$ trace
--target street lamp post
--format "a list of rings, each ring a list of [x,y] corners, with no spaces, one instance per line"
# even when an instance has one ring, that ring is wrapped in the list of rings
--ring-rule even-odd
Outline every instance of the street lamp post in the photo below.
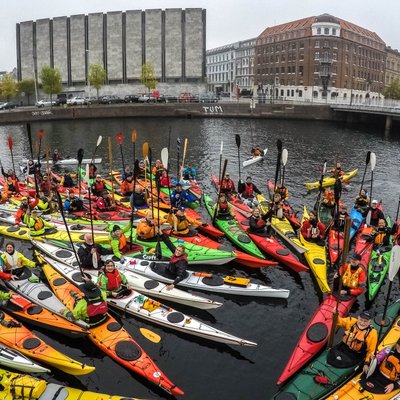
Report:
[[[90,101],[90,83],[89,74],[90,70],[89,65],[89,54],[90,50],[88,49],[85,50],[86,60],[86,78],[88,87],[88,91],[89,99]]]

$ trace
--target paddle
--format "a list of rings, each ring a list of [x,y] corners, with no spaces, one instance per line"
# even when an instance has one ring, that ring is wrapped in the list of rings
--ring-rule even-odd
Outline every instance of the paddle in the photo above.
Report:
[[[279,138],[277,141],[277,145],[278,153],[276,167],[274,183],[274,193],[275,193],[277,185],[278,178],[281,164],[282,150],[282,142]]]
[[[370,162],[371,152],[372,151],[368,151],[367,154],[366,158],[364,171],[361,184],[360,191],[359,191],[360,193],[363,188],[363,186],[367,169],[368,166]]]
[[[161,341],[161,337],[157,334],[145,328],[140,328],[140,331],[142,335],[150,341],[154,343],[158,343]]]
[[[77,153],[78,167],[78,171],[77,175],[78,177],[78,181],[79,199],[81,195],[81,176],[80,172],[83,158],[84,154],[84,149],[80,148]],[[88,177],[87,175],[86,179],[89,180],[89,172],[87,169]],[[90,181],[89,184],[90,186]]]
[[[178,180],[180,169],[180,150],[181,140],[178,136],[177,141],[177,178]]]
[[[284,186],[285,170],[286,165],[288,160],[288,151],[285,147],[282,151],[282,167],[283,165],[282,171],[281,184],[282,188]]]
[[[214,210],[214,214],[212,219],[212,223],[215,227],[215,222],[218,210],[219,200],[220,202],[221,190],[221,185],[220,183],[219,187],[217,199],[216,205]],[[227,167],[228,160],[226,159],[225,159],[222,171],[222,176],[225,176],[226,171]]]
[[[319,215],[320,202],[323,188],[323,182],[324,176],[326,172],[327,168],[327,160],[325,160],[323,166],[321,177],[319,181],[319,192],[314,206],[314,210],[316,213],[317,219]]]
[[[8,146],[11,154],[12,162],[14,177],[16,177],[15,167],[13,153],[13,141],[11,135],[9,135],[8,138]]]
[[[239,177],[239,181],[241,181],[241,171],[240,158],[240,154],[241,138],[239,134],[236,134],[235,137],[235,141],[237,146],[238,154],[238,161]],[[225,172],[223,172],[222,176],[221,174],[221,178],[222,180],[225,175]],[[221,182],[220,183],[221,185]]]
[[[185,162],[187,149],[188,139],[186,138],[185,137],[184,146],[182,161],[182,165],[181,166],[179,180],[182,181],[183,177],[183,173]]]
[[[118,132],[116,135],[117,143],[119,144],[121,155],[123,171],[123,175],[125,176],[125,165],[123,151],[122,146],[123,140],[123,136],[122,132]]]
[[[130,218],[131,226],[132,228],[133,224],[133,218],[135,210],[135,196],[134,196],[136,184],[136,139],[137,137],[136,130],[133,130],[132,133],[131,140],[132,138],[133,156],[133,178],[134,186],[133,184],[132,202],[131,206],[132,210]],[[132,249],[133,244],[132,237],[133,233],[131,228],[130,233],[130,249]]]
[[[397,223],[400,209],[400,194],[399,197],[397,209],[395,222]]]
[[[30,123],[27,123],[27,130],[29,143],[30,149],[31,157],[32,161],[34,157],[33,154],[33,149],[32,140],[31,127]],[[39,188],[37,179],[37,175],[35,172],[34,176],[35,188],[36,194],[38,197],[39,192]],[[26,181],[28,182],[29,170],[29,159],[27,165]],[[1,160],[0,163],[1,165]]]
[[[370,156],[371,174],[370,194],[370,203],[371,205],[372,197],[373,179],[373,174],[376,164],[376,157],[375,153],[371,152]]]
[[[27,123],[26,129],[27,127],[27,132],[29,144],[31,157],[32,159],[34,158],[33,153],[32,135],[31,131],[31,127],[30,123]]]
[[[221,184],[222,180],[224,177],[221,176],[222,159],[223,149],[223,141],[221,141],[220,153],[219,168],[219,180]]]
[[[171,188],[169,182],[168,164],[169,160],[169,152],[168,148],[163,148],[161,152],[161,160],[163,164],[167,174],[168,189],[168,193],[170,201],[170,209],[172,209],[171,194]]]
[[[45,133],[43,129],[40,129],[37,133],[37,137],[39,141],[38,153],[37,158],[39,164],[40,162],[40,158],[41,148],[42,140],[44,136],[44,132]]]
[[[145,183],[146,181],[147,172],[146,159],[148,162],[148,156],[149,146],[147,142],[144,142],[142,148],[143,159],[145,163],[145,174],[144,172],[145,178]]]
[[[112,150],[112,141],[111,137],[108,137],[108,146],[109,160],[110,170],[110,174],[111,178],[113,176],[112,173],[113,169],[112,165],[113,163]],[[111,191],[113,200],[115,199],[114,190],[114,179],[111,179]]]
[[[389,285],[387,293],[386,298],[384,309],[381,322],[379,328],[377,344],[375,349],[374,356],[376,355],[377,351],[377,347],[380,340],[380,336],[382,332],[383,327],[385,324],[385,320],[391,292],[394,278],[397,274],[399,270],[400,266],[400,245],[395,245],[392,249],[388,273],[389,277]],[[375,370],[377,365],[377,361],[376,357],[374,357],[371,362],[369,367],[368,372],[366,377],[368,378],[372,375]]]
[[[97,150],[100,145],[102,141],[102,137],[103,136],[99,135],[96,145],[95,149],[92,156],[91,163],[94,163],[95,155],[97,151]]]
[[[132,147],[133,157],[133,170],[135,166],[136,156],[136,144],[137,134],[136,130],[133,130],[131,134]],[[135,172],[134,174],[134,186],[135,184]]]

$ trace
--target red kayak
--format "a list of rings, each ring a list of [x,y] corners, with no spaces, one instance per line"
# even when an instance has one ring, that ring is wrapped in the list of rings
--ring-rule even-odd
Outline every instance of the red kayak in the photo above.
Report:
[[[273,266],[279,264],[275,261],[267,260],[258,258],[251,255],[238,250],[234,250],[234,252],[237,256],[234,261],[235,262],[248,267],[253,268],[259,268]],[[177,238],[194,244],[202,246],[225,251],[227,250],[224,245],[220,243],[206,237],[200,234],[193,236],[183,236],[171,235]]]
[[[328,245],[329,253],[331,264],[333,264],[336,262],[338,255],[342,251],[344,243],[344,239],[343,232],[339,232],[339,235],[336,229],[331,228],[329,231],[328,241]]]
[[[336,297],[332,294],[328,294],[311,319],[296,346],[277,383],[279,385],[283,383],[295,373],[301,369],[305,365],[325,346],[329,338],[332,326],[332,319],[334,310],[338,304],[338,315],[342,317],[346,316],[357,298],[353,296],[347,296],[338,302]]]
[[[356,240],[355,253],[361,254],[361,264],[366,268],[368,266],[373,248],[374,242],[368,240],[374,228],[368,227],[361,227],[361,229],[357,235]]]
[[[301,263],[295,255],[294,255],[273,236],[267,237],[260,236],[255,234],[251,234],[247,232],[249,236],[260,249],[270,256],[297,272],[305,271],[309,269],[308,267]],[[239,212],[235,210],[233,210],[236,219],[243,228],[247,231],[249,224],[248,218],[247,218]]]

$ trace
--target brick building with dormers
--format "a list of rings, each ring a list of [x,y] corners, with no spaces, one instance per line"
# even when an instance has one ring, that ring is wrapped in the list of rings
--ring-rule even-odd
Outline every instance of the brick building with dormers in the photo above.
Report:
[[[354,104],[368,102],[377,102],[381,97],[384,87],[385,66],[386,60],[385,43],[377,34],[354,24],[328,14],[310,17],[267,28],[257,38],[255,53],[254,80],[259,96],[266,101],[272,101],[281,99],[288,100],[318,101]]]

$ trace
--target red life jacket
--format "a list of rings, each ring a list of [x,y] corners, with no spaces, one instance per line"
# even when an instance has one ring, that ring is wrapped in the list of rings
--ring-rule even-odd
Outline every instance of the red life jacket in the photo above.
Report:
[[[107,283],[107,290],[111,291],[119,289],[121,285],[122,281],[121,275],[120,275],[118,270],[115,268],[113,272],[106,272],[105,274],[108,280]]]
[[[100,296],[92,299],[85,297],[85,299],[87,303],[87,313],[90,319],[96,316],[106,314],[108,310],[106,301]]]
[[[253,197],[253,184],[245,184],[245,186],[244,197],[249,198],[249,197]]]

